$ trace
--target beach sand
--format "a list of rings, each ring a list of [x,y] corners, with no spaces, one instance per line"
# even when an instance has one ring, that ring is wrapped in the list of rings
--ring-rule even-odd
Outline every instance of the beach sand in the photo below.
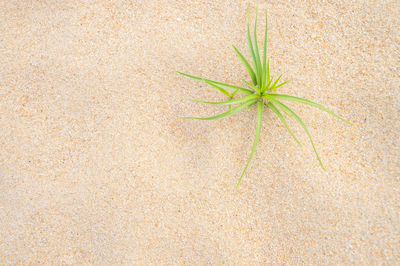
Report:
[[[254,107],[224,119],[211,121],[183,120],[179,116],[205,116],[222,112],[227,108],[182,101],[181,97],[212,100],[227,100],[223,95],[211,87],[179,75],[175,70],[235,84],[248,76],[231,46],[235,45],[249,58],[246,35],[247,1],[30,1],[8,0],[0,2],[0,265],[47,264],[145,265],[180,264],[237,264],[246,265],[269,264],[382,264],[391,265],[400,264],[400,37],[400,3],[396,1],[278,1],[257,1],[251,4],[251,13],[254,20],[256,3],[259,9],[259,47],[262,45],[265,9],[268,9],[269,37],[268,50],[272,75],[290,81],[278,91],[319,102],[355,124],[350,126],[315,108],[295,103],[289,103],[308,126],[326,169],[321,169],[306,134],[293,119],[289,122],[304,147],[297,145],[271,110],[265,110],[261,137],[256,153],[237,191],[235,186],[250,153],[255,131],[256,111]]]

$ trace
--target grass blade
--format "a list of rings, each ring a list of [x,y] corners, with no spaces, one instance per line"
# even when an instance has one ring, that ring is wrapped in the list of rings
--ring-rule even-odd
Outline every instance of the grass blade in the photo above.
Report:
[[[281,74],[272,85],[270,89],[272,92],[274,89],[274,88],[282,76],[282,74]]]
[[[267,65],[265,71],[264,69],[265,74],[266,78],[265,76],[266,80],[265,83],[262,89],[262,93],[263,92],[267,91],[271,84],[272,80],[271,76],[270,78],[269,60],[267,60]]]
[[[201,81],[210,85],[212,85],[209,83],[213,83],[215,85],[219,85],[217,86],[227,88],[233,90],[239,89],[238,90],[241,92],[245,94],[253,94],[253,91],[249,90],[248,89],[233,85],[220,82],[211,80],[210,79],[206,79],[188,74],[182,72],[176,71],[178,73],[184,76],[197,80]]]
[[[282,111],[287,115],[290,117],[294,117],[284,109]],[[268,100],[270,101],[270,98],[269,98],[264,95],[263,97]]]
[[[353,125],[353,124],[344,119],[332,112],[332,111],[321,105],[306,99],[288,95],[280,94],[267,94],[266,96],[269,98],[286,100],[299,102],[302,103],[310,105],[320,109],[328,113],[345,122],[349,124]]]
[[[269,107],[270,107],[273,112],[277,115],[284,125],[288,131],[297,143],[301,146],[301,144],[292,131],[288,125],[285,119],[282,114],[275,105],[271,102],[270,102],[266,105]]]
[[[209,104],[220,105],[228,105],[245,102],[258,98],[258,95],[249,95],[251,96],[247,96],[240,99],[231,100],[222,102],[212,102],[200,100],[194,99],[183,99],[181,100],[186,100],[196,102]]]
[[[281,110],[287,115],[292,118],[293,117],[291,113],[288,113],[285,109]]]
[[[282,83],[273,88],[271,86],[271,91],[276,91],[277,89],[278,88],[288,83],[290,81],[286,81]]]
[[[234,45],[232,45],[236,53],[243,64],[250,75],[254,85],[258,84],[257,83],[257,79],[255,74],[254,71],[251,66],[248,62],[244,57]]]
[[[253,63],[255,71],[256,79],[257,83],[254,85],[258,85],[259,83],[259,77],[257,69],[257,63],[255,55],[251,38],[250,33],[250,5],[248,8],[248,23],[247,27],[248,33],[248,44],[249,48]]]
[[[256,61],[256,70],[258,74],[258,86],[261,90],[263,84],[262,83],[262,69],[261,64],[259,51],[257,39],[257,26],[258,10],[256,10],[256,17],[255,22],[253,36],[254,34],[254,49]]]
[[[259,101],[257,107],[257,120],[256,133],[252,149],[250,156],[242,173],[237,184],[236,189],[237,189],[245,173],[254,154],[259,141],[262,123],[263,109],[264,104],[263,101]]]
[[[262,83],[263,85],[267,83],[266,78],[266,66],[267,48],[267,36],[268,26],[267,13],[267,9],[266,11],[265,28],[264,42],[263,55],[263,68]]]
[[[267,62],[267,69],[268,67],[267,74],[267,79],[268,81],[265,87],[262,92],[264,92],[268,90],[268,87],[269,89],[272,81],[272,79],[273,78],[269,77],[269,65]]]
[[[183,119],[191,119],[208,120],[213,120],[222,118],[233,114],[255,103],[257,101],[255,100],[251,100],[249,101],[244,103],[226,112],[215,116],[207,117],[180,117]]]
[[[236,90],[230,95],[230,99],[234,99],[233,98],[238,91],[238,89]]]
[[[208,81],[202,81],[209,85],[215,88],[227,96],[230,97],[230,93],[224,89],[219,86],[218,86],[215,84]]]
[[[299,123],[303,128],[307,134],[309,138],[315,153],[318,160],[323,170],[326,170],[322,163],[313,141],[310,133],[307,127],[306,126],[297,114],[284,104],[279,101],[275,100],[270,100],[273,102],[278,105],[281,109],[285,109],[285,110],[293,115],[293,116]]]
[[[251,88],[257,92],[260,92],[260,89],[257,87],[251,84],[245,80],[243,79],[240,80],[243,81],[245,83]]]

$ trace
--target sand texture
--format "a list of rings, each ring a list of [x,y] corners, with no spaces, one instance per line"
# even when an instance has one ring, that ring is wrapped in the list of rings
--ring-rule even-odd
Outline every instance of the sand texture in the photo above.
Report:
[[[228,108],[182,101],[181,97],[224,101],[226,97],[208,85],[177,75],[176,70],[235,84],[248,76],[230,45],[234,44],[248,57],[246,30],[248,1],[174,1],[170,0],[96,1],[0,0],[0,265],[58,265],[81,264],[110,265],[222,265],[309,264],[400,265],[400,1],[257,1],[250,4],[253,19],[257,3],[259,8],[259,29],[264,27],[264,9],[268,7],[269,29],[269,54],[272,76],[284,73],[283,79],[292,81],[278,91],[320,102],[356,125],[350,126],[315,108],[295,103],[289,103],[309,128],[327,171],[321,170],[306,134],[294,120],[288,121],[304,147],[298,147],[272,110],[265,110],[261,138],[253,160],[238,190],[235,185],[250,153],[256,126],[256,107],[223,119],[214,121],[180,120],[179,116],[216,114]],[[264,33],[259,31],[259,47]]]

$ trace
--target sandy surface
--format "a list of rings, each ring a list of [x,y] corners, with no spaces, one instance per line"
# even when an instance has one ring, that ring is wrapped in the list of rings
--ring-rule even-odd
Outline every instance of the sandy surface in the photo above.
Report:
[[[315,1],[311,4],[300,1],[257,1],[260,9],[269,8],[269,50],[273,75],[283,74],[292,81],[279,91],[314,100],[327,106],[357,125],[351,127],[316,109],[291,104],[309,127],[327,171],[320,168],[304,132],[292,121],[293,128],[304,145],[299,148],[272,112],[265,111],[261,140],[252,163],[238,191],[234,188],[250,152],[255,130],[255,108],[218,121],[183,121],[178,116],[214,114],[225,109],[180,101],[185,97],[224,100],[222,96],[211,88],[176,74],[175,69],[227,82],[239,83],[238,78],[247,77],[230,44],[234,44],[246,54],[246,1],[33,1],[7,0],[0,4],[0,264],[193,264],[264,264],[268,263],[309,264],[400,264],[400,258],[400,132],[400,3],[396,1]]]

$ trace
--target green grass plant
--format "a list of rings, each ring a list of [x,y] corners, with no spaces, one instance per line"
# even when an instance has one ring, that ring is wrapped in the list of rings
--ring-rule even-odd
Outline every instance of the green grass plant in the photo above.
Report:
[[[177,71],[181,75],[203,82],[213,87],[228,97],[228,101],[218,102],[214,102],[192,99],[183,99],[185,100],[216,105],[227,105],[229,109],[225,112],[211,117],[181,117],[186,119],[214,120],[232,115],[245,108],[249,108],[254,105],[257,105],[257,120],[255,137],[252,149],[250,155],[238,181],[236,188],[238,187],[253,157],[260,138],[264,108],[269,108],[276,114],[294,140],[301,146],[300,142],[296,137],[290,128],[284,114],[295,119],[305,131],[312,145],[314,152],[321,167],[325,170],[310,133],[308,129],[301,119],[294,111],[281,101],[297,102],[313,106],[326,112],[351,125],[351,123],[340,117],[322,105],[303,98],[282,94],[276,94],[278,88],[286,84],[288,81],[279,83],[282,76],[281,74],[275,81],[270,74],[269,61],[267,58],[267,34],[268,30],[267,23],[267,14],[265,21],[265,29],[263,49],[263,55],[261,59],[257,42],[257,14],[255,21],[253,35],[253,39],[250,30],[250,8],[248,12],[247,38],[252,64],[246,60],[240,51],[233,45],[233,49],[249,74],[251,81],[242,80],[246,86],[237,86],[191,75]],[[245,96],[238,99],[234,99],[235,94],[241,94]]]

